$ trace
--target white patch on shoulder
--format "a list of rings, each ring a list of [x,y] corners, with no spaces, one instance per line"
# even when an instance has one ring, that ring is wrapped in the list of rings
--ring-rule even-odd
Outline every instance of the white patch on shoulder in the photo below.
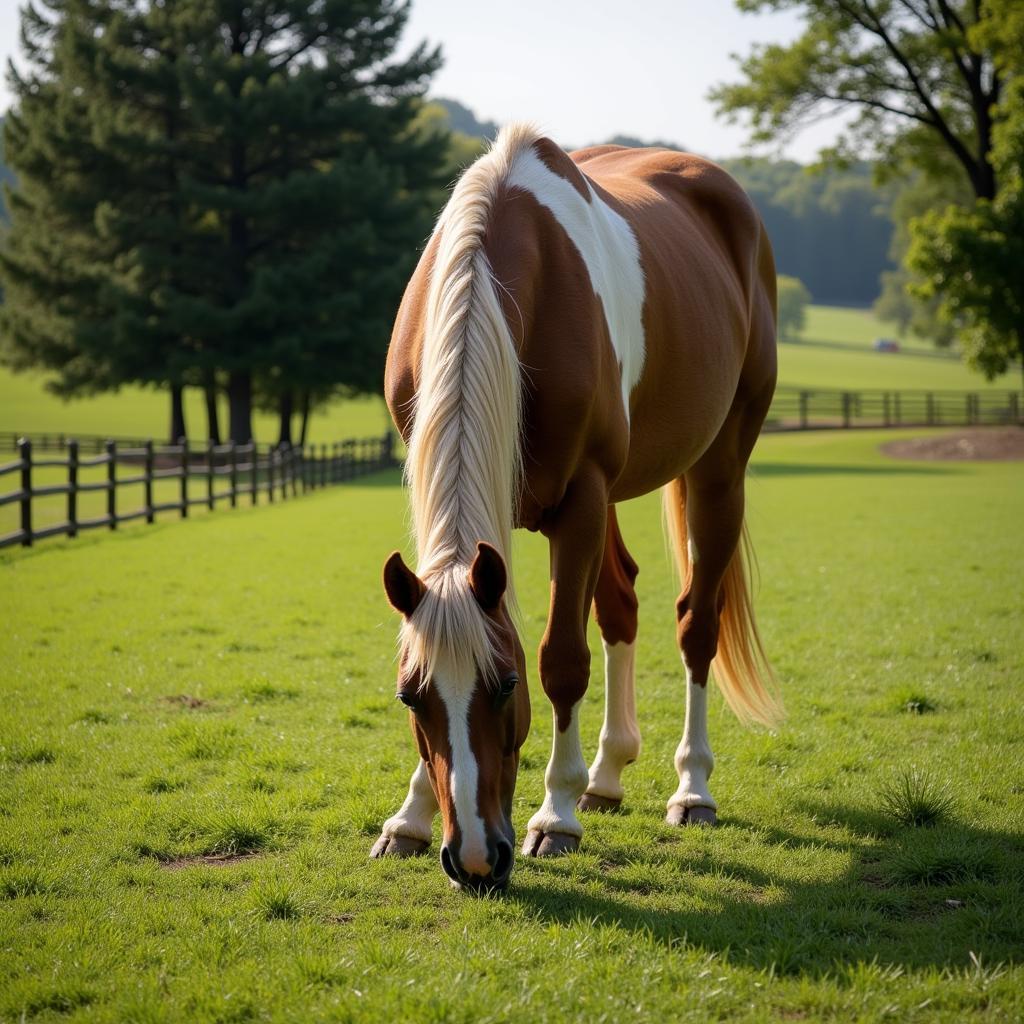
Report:
[[[507,180],[509,185],[531,193],[539,203],[551,211],[583,258],[594,292],[601,298],[610,338],[620,366],[623,406],[628,423],[630,416],[630,395],[642,372],[645,355],[645,341],[642,317],[645,287],[638,242],[630,224],[598,196],[583,176],[592,201],[587,202],[570,182],[550,170],[539,157],[532,146],[517,155]]]

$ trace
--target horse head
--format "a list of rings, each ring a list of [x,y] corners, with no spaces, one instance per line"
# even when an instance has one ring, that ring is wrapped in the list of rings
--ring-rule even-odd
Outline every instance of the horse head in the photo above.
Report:
[[[507,575],[504,560],[495,548],[481,542],[470,567],[456,566],[423,580],[407,567],[396,551],[384,566],[384,587],[391,605],[403,615],[396,697],[409,709],[410,726],[443,819],[443,843],[440,856],[442,867],[454,884],[474,889],[503,887],[507,882],[512,868],[515,838],[512,826],[512,804],[521,747],[529,729],[530,709],[523,648],[505,602]]]

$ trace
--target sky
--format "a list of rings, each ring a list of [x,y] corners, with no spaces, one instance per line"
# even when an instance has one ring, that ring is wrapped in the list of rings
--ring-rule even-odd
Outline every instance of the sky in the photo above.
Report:
[[[706,95],[713,84],[738,78],[733,53],[747,54],[754,43],[791,40],[800,32],[800,19],[792,12],[756,16],[739,14],[729,0],[446,0],[412,0],[412,14],[401,46],[406,51],[422,39],[441,45],[446,62],[430,89],[432,95],[454,98],[471,108],[482,121],[532,120],[563,146],[581,146],[619,134],[673,141],[687,148],[716,158],[743,153],[747,135],[743,125],[730,125],[716,118]],[[826,120],[771,153],[806,162],[833,139],[839,123]],[[0,0],[0,54],[4,63],[17,52],[18,0]],[[5,82],[0,85],[0,111],[7,108],[11,98]]]

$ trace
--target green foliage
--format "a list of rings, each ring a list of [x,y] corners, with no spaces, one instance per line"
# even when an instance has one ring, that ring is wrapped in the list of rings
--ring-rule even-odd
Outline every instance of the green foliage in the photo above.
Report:
[[[790,341],[798,339],[806,323],[806,309],[811,297],[810,293],[799,279],[784,275],[779,275],[777,280],[778,290],[778,330],[780,340]]]
[[[912,337],[922,338],[941,348],[951,348],[955,339],[955,332],[951,324],[940,316],[940,300],[937,296],[923,297],[920,293],[921,276],[905,264],[911,241],[913,220],[932,210],[953,204],[970,205],[971,193],[965,182],[953,177],[930,177],[915,171],[896,185],[891,210],[893,233],[889,256],[897,268],[883,272],[881,279],[881,292],[873,307],[875,314],[881,319],[893,322],[901,338]]]
[[[722,825],[714,830],[675,830],[662,823],[682,721],[682,676],[672,625],[678,584],[664,558],[658,494],[621,506],[619,523],[640,567],[637,697],[644,752],[626,771],[624,813],[586,818],[582,851],[556,863],[518,859],[507,895],[475,900],[453,892],[432,855],[407,861],[369,862],[368,847],[404,796],[416,749],[394,695],[394,620],[379,587],[380,562],[406,532],[406,501],[396,472],[289,503],[0,555],[1,747],[47,746],[54,759],[0,763],[0,1016],[3,1020],[192,1021],[521,1021],[525,1012],[539,1024],[585,1021],[906,1021],[959,1024],[1024,1017],[1022,949],[1024,804],[1022,673],[1018,521],[1024,482],[1015,464],[916,464],[884,459],[876,448],[890,433],[836,433],[762,438],[755,453],[748,508],[762,575],[757,614],[785,690],[789,718],[777,735],[743,731],[712,691],[709,716]],[[947,779],[957,801],[947,820],[924,830],[899,827],[880,807],[877,794],[908,749],[919,766]],[[523,533],[513,554],[529,665],[546,623],[549,565],[544,538]],[[528,672],[535,717],[512,809],[519,833],[540,802],[553,725],[533,668]],[[184,724],[235,728],[231,756],[195,761],[175,738]],[[600,638],[591,626],[593,682],[581,709],[583,750],[592,757],[603,718]],[[906,715],[897,698],[925,692],[938,706],[931,715]],[[254,703],[250,695],[263,684],[296,695]],[[201,691],[201,708],[163,698]],[[81,722],[90,709],[105,713],[106,723]]]
[[[887,253],[891,247],[892,225],[887,207],[887,190],[882,191],[873,183],[871,168],[865,163],[820,168],[813,172],[801,165],[787,160],[746,159],[722,161],[722,165],[743,185],[758,209],[770,237],[779,273],[800,278],[818,302],[866,306],[878,295],[880,274],[890,265]]]
[[[941,315],[956,328],[968,362],[991,379],[1007,371],[1015,360],[1024,368],[1024,138],[1024,11],[1019,4],[998,0],[989,0],[990,21],[978,28],[977,35],[994,46],[1000,73],[1007,79],[993,132],[993,160],[997,173],[998,189],[993,198],[981,198],[972,206],[931,210],[914,223],[908,263],[923,278],[916,289],[923,297],[938,302]]]
[[[19,178],[12,200],[12,228],[1,266],[8,291],[9,364],[44,366],[59,372],[58,386],[68,393],[126,383],[228,384],[235,440],[249,438],[252,388],[282,400],[300,392],[315,400],[341,384],[353,391],[377,391],[391,316],[433,212],[431,200],[447,139],[413,130],[421,95],[440,60],[422,44],[400,59],[394,54],[409,8],[397,0],[318,5],[282,0],[242,7],[228,0],[187,0],[173,4],[79,0],[50,0],[22,12],[29,73],[14,80],[18,103],[7,124],[7,155]]]
[[[932,3],[922,0],[895,3],[872,0],[736,0],[739,9],[749,12],[795,9],[806,18],[804,30],[791,44],[761,44],[740,61],[742,82],[718,86],[710,95],[720,111],[733,120],[744,114],[749,118],[754,142],[771,142],[789,137],[817,117],[844,110],[854,113],[835,148],[822,154],[825,160],[875,157],[892,172],[914,165],[937,175],[955,166],[967,177],[977,195],[993,195],[994,183],[987,144],[992,122],[992,106],[999,94],[1000,80],[993,67],[991,54],[973,28],[990,18],[989,8],[976,3]]]

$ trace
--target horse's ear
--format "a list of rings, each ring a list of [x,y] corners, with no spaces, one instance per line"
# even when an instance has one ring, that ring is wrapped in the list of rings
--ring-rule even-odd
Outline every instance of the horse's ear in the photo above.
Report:
[[[507,572],[503,558],[495,548],[484,542],[479,542],[477,548],[477,553],[469,572],[469,585],[477,601],[485,612],[496,612],[507,585]]]
[[[396,551],[388,558],[383,571],[383,585],[389,601],[394,608],[405,616],[410,617],[415,611],[423,597],[426,588],[417,575],[405,565],[400,552]]]

